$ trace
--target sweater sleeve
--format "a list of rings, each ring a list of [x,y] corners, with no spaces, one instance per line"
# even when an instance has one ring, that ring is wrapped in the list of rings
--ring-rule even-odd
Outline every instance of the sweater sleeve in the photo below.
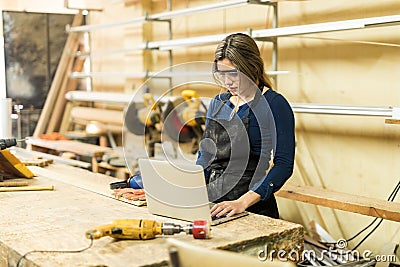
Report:
[[[281,94],[276,94],[269,102],[270,107],[274,117],[277,137],[276,150],[273,159],[273,166],[266,176],[253,186],[251,190],[261,195],[261,200],[266,200],[275,192],[279,190],[288,179],[289,179],[293,172],[295,149],[295,125],[293,112],[287,100]]]

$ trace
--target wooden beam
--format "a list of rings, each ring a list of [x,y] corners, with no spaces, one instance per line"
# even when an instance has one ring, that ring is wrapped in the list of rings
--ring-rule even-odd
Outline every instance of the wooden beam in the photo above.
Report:
[[[124,112],[120,110],[114,110],[97,108],[85,107],[73,107],[70,113],[71,118],[75,120],[78,119],[86,121],[94,121],[106,124],[116,125],[121,127],[120,129],[122,132],[122,127],[124,123]]]
[[[78,85],[78,79],[70,79],[68,74],[63,76],[64,77],[61,85],[59,91],[54,107],[52,114],[47,127],[46,133],[58,132],[60,130],[60,126],[62,121],[63,113],[65,110],[67,101],[64,95],[68,92],[76,89]],[[74,60],[70,60],[68,68],[69,70],[71,65],[73,65],[72,70],[74,72],[78,72],[82,71],[84,65],[85,59],[81,58],[82,57],[78,57]],[[78,50],[79,42],[75,42],[74,47],[73,46],[72,51]]]
[[[54,108],[54,103],[56,102],[59,92],[61,84],[72,66],[73,59],[72,55],[74,47],[78,47],[77,44],[79,44],[79,35],[75,33],[70,33],[68,37],[62,54],[49,90],[43,109],[41,113],[37,124],[34,131],[33,136],[37,137],[41,134],[45,133],[46,131],[50,116]],[[83,20],[83,16],[81,12],[76,14],[73,21],[72,26],[78,26],[82,24]]]
[[[385,124],[400,124],[400,119],[385,119]]]
[[[43,153],[36,151],[31,151],[21,148],[17,147],[13,147],[13,153],[14,153],[19,157],[23,157],[21,158],[28,157],[35,157],[44,159],[53,160],[56,162],[63,164],[82,168],[87,169],[91,168],[91,164],[89,163],[77,160],[70,159],[64,158],[58,156],[45,153]]]
[[[303,202],[351,212],[394,221],[400,222],[400,202],[394,202],[373,198],[343,193],[315,187],[311,186],[301,186],[286,184],[275,194],[276,196]]]

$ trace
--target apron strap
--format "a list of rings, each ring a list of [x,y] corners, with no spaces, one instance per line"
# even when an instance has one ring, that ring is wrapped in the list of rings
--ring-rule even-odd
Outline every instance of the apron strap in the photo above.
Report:
[[[221,109],[230,98],[232,95],[231,93],[227,92],[228,93],[224,93],[219,96],[219,100],[221,100],[221,96],[224,95],[225,97],[225,99],[221,101],[220,102],[220,103],[216,110],[211,116],[214,117],[218,114]]]

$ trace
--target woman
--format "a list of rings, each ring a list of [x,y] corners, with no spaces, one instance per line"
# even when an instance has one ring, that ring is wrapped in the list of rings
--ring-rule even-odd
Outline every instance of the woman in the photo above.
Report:
[[[287,179],[292,175],[293,169],[295,148],[294,117],[290,106],[284,97],[273,90],[270,80],[265,73],[263,61],[256,43],[249,35],[237,33],[228,36],[219,44],[216,50],[213,71],[215,80],[228,90],[214,97],[210,103],[207,114],[206,128],[198,154],[197,164],[202,165],[205,171],[210,201],[217,203],[211,210],[211,215],[217,217],[234,215],[245,210],[278,219],[279,214],[275,198],[273,193],[280,189]],[[271,152],[273,152],[273,167],[268,171]]]

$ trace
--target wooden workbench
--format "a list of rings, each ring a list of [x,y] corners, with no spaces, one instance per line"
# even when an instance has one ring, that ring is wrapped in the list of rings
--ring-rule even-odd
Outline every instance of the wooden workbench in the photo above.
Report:
[[[44,168],[38,167],[29,167],[37,176],[34,180],[34,185],[55,185],[55,191],[4,192],[0,193],[1,208],[0,233],[0,266],[15,266],[20,257],[31,250],[77,250],[87,247],[90,242],[85,236],[85,232],[94,227],[109,223],[116,219],[130,219],[139,218],[173,222],[184,225],[188,222],[169,219],[149,214],[145,207],[139,207],[114,199],[109,188],[109,183],[116,180],[115,178],[69,166],[57,164],[53,164]],[[167,266],[168,256],[166,238],[175,238],[206,248],[218,248],[240,252],[252,255],[256,258],[259,250],[264,250],[267,244],[269,249],[303,250],[303,227],[297,224],[253,214],[236,220],[213,227],[211,233],[213,238],[206,240],[197,240],[190,236],[182,233],[174,236],[160,236],[155,239],[146,241],[134,240],[117,241],[109,237],[96,240],[91,248],[79,253],[33,253],[28,255],[21,266],[123,266]]]

